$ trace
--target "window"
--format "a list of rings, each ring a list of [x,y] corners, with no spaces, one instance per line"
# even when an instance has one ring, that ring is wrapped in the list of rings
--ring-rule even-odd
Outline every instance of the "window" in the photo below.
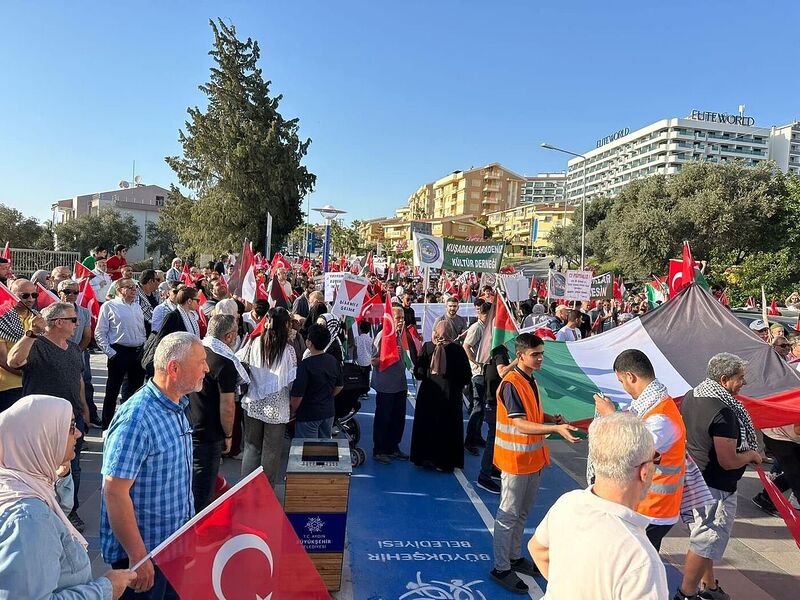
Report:
[[[462,233],[467,231],[467,227],[464,225],[460,225],[457,227],[457,231],[461,233]]]
[[[156,196],[155,199],[155,205],[158,206],[164,206],[164,196]]]
[[[545,215],[544,218],[544,222],[550,222],[553,220],[553,216],[551,215]]]
[[[471,182],[471,186],[474,187],[480,187],[481,184],[479,180],[477,179],[473,179]]]

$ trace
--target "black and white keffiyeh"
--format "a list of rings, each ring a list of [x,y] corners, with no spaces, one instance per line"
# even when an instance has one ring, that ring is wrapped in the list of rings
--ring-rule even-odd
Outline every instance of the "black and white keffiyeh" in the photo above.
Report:
[[[668,394],[667,387],[655,378],[650,384],[648,384],[638,397],[634,399],[630,406],[630,411],[640,417],[642,417],[651,409],[663,400]]]
[[[211,336],[207,336],[202,339],[203,346],[209,349],[216,354],[232,361],[239,376],[239,384],[250,384],[250,378],[239,357],[235,355],[230,347],[220,340]]]
[[[193,311],[186,311],[182,306],[178,306],[177,309],[185,327],[186,331],[200,338],[200,332],[197,313]]]
[[[695,397],[710,397],[718,399],[733,411],[738,421],[740,429],[742,433],[740,442],[737,448],[737,453],[742,453],[751,450],[758,450],[757,434],[749,414],[739,400],[737,399],[721,385],[711,379],[707,378],[700,383],[693,391]]]

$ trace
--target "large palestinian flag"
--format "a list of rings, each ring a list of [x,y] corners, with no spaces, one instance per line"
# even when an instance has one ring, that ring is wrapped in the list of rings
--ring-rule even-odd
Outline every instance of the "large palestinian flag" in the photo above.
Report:
[[[691,284],[659,308],[600,335],[574,342],[545,342],[545,360],[541,371],[536,376],[546,410],[549,414],[559,413],[572,422],[589,421],[594,415],[593,395],[599,391],[625,407],[631,401],[614,374],[612,366],[616,356],[624,350],[634,348],[643,351],[653,363],[657,378],[666,385],[671,395],[678,399],[704,379],[708,360],[719,352],[731,352],[749,362],[746,371],[747,384],[739,396],[749,411],[757,428],[774,427],[800,422],[800,374],[789,366],[771,347],[756,336],[707,291],[697,284]]]

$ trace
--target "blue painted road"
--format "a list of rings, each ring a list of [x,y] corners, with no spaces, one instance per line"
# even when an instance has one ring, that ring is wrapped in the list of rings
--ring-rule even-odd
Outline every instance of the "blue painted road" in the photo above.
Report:
[[[446,474],[420,468],[408,462],[393,461],[389,466],[371,461],[374,393],[370,393],[357,417],[362,431],[360,446],[368,455],[367,463],[353,470],[349,507],[348,528],[349,554],[354,598],[358,600],[419,600],[423,599],[502,600],[522,597],[506,591],[489,578],[493,562],[491,527],[501,498],[475,486],[481,458],[467,454],[464,471]],[[552,465],[545,470],[534,509],[531,513],[523,544],[527,543],[537,524],[559,496],[578,487],[577,483],[558,466]],[[413,396],[408,401],[405,433],[402,450],[409,451],[413,413]],[[546,587],[544,578],[526,579],[532,585],[529,597],[539,598]],[[668,564],[667,571],[671,590],[679,584],[680,574]]]

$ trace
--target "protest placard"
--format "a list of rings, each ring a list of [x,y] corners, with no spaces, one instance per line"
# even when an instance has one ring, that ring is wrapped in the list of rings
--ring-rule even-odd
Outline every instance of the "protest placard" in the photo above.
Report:
[[[591,294],[592,272],[584,270],[568,270],[566,278],[565,300],[578,300],[583,301],[589,299]]]
[[[359,317],[364,301],[367,287],[369,283],[368,279],[345,273],[338,288],[335,302],[331,310],[331,313],[340,317]]]

